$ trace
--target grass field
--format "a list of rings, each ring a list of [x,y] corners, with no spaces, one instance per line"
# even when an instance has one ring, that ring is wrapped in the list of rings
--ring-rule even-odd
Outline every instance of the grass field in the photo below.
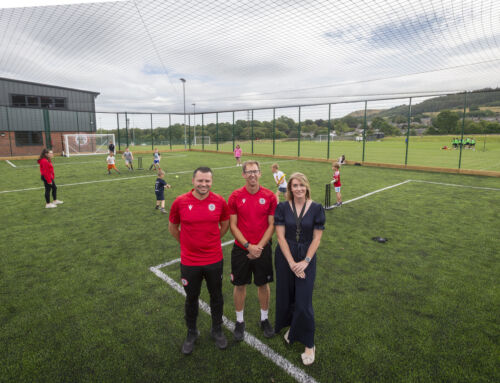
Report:
[[[108,176],[103,156],[55,158],[56,181],[64,204],[56,209],[44,209],[43,188],[35,161],[0,162],[2,239],[0,246],[0,382],[285,382],[303,381],[332,382],[492,382],[500,380],[500,287],[499,283],[500,267],[500,180],[494,178],[349,166],[342,167],[343,201],[364,197],[327,212],[327,228],[318,252],[318,271],[314,295],[316,323],[316,362],[308,368],[301,364],[302,345],[285,346],[281,335],[266,340],[258,328],[259,313],[255,287],[249,289],[245,311],[248,332],[279,356],[289,361],[292,369],[284,369],[247,343],[234,343],[228,329],[229,347],[224,351],[217,350],[209,337],[210,317],[200,310],[199,325],[202,334],[191,357],[179,353],[186,332],[183,317],[184,297],[152,272],[149,268],[179,258],[178,244],[168,235],[168,218],[154,209],[154,173],[145,171],[125,172],[122,160],[117,161],[124,174]],[[168,207],[176,196],[189,190],[192,170],[202,164],[214,168],[214,191],[227,198],[232,190],[243,185],[240,168],[236,168],[231,155],[179,152],[163,155],[162,165],[173,188],[166,193]],[[277,160],[285,174],[300,170],[310,177],[313,199],[321,202],[331,173],[328,163]],[[224,314],[234,322],[229,258],[231,246],[225,246]],[[262,185],[273,187],[270,169],[271,158],[262,158]],[[160,268],[161,272],[179,283],[179,263]],[[368,196],[364,195],[410,179],[414,180]],[[306,372],[301,381],[289,374],[296,369]],[[377,235],[390,239],[385,245],[370,240]],[[273,285],[270,318],[274,320],[274,289]],[[206,290],[200,299],[208,301]],[[222,241],[232,240],[230,233]]]
[[[408,154],[408,165],[449,168],[458,169],[459,157],[459,150],[441,150],[445,146],[451,146],[452,136],[411,136]],[[476,150],[462,150],[461,169],[468,169],[494,171],[500,171],[500,135],[476,136]],[[406,150],[405,137],[388,137],[379,141],[368,141],[365,145],[365,162],[373,162],[395,164],[405,164]],[[344,153],[347,160],[356,161],[362,161],[363,142],[345,141],[332,141],[330,145],[330,158],[337,158]],[[301,157],[318,158],[327,158],[327,142],[307,141],[301,140]],[[298,141],[283,141],[277,140],[275,146],[275,155],[297,156],[298,150]],[[254,141],[253,152],[257,154],[273,154],[272,141],[266,140]],[[250,141],[238,142],[243,150],[243,154],[252,152],[252,145]],[[232,142],[219,143],[219,151],[232,151]],[[152,146],[137,146],[131,150],[149,150]],[[205,145],[205,150],[217,150],[216,144]],[[159,146],[160,151],[170,149],[170,146]],[[173,148],[182,149],[184,145],[174,145]],[[197,145],[193,148],[201,149],[201,145]]]

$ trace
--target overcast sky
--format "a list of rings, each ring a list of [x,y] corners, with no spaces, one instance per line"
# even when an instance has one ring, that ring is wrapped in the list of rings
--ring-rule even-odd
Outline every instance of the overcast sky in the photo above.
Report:
[[[195,102],[197,111],[205,111],[329,102],[466,90],[497,86],[500,81],[500,0],[409,0],[263,1],[239,0],[219,1],[207,0],[125,1],[75,4],[71,1],[3,1],[0,10],[0,76],[100,92],[95,105],[102,111],[183,111],[183,91],[180,78],[186,78],[186,106],[189,112]],[[341,113],[353,106],[337,105],[334,111]],[[393,105],[388,102],[370,103],[371,107]],[[33,3],[50,5],[32,7]]]

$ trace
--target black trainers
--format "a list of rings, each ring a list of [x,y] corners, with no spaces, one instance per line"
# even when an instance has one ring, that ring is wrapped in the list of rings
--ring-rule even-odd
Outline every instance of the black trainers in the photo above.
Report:
[[[157,210],[161,207],[158,205],[156,205],[155,208]]]
[[[182,346],[181,351],[183,354],[188,355],[192,353],[194,348],[194,344],[199,335],[200,334],[198,330],[194,330],[188,329],[187,337]]]
[[[223,349],[227,348],[228,343],[226,337],[223,332],[221,328],[220,327],[218,328],[212,328],[211,331],[211,336],[214,340],[217,347],[222,350]]]
[[[266,320],[260,322],[260,326],[263,331],[264,335],[266,338],[270,338],[274,336],[275,334],[274,330],[270,323],[268,319],[264,319]]]
[[[236,322],[235,327],[233,334],[234,334],[234,339],[237,341],[241,341],[244,339],[245,323],[246,322]]]

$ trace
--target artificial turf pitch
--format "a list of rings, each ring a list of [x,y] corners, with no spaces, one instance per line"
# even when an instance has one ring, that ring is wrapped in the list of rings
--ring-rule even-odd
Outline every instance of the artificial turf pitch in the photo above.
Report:
[[[199,317],[201,337],[189,358],[179,352],[186,332],[183,317],[184,298],[151,272],[148,268],[179,257],[178,244],[168,235],[168,217],[154,209],[154,173],[146,171],[127,172],[120,159],[117,163],[123,174],[107,176],[104,156],[54,159],[58,192],[64,204],[56,209],[44,209],[43,189],[35,161],[12,161],[17,167],[0,162],[2,241],[0,247],[0,382],[184,381],[189,382],[294,382],[292,377],[248,344],[234,342],[228,330],[229,348],[219,352],[209,337],[210,317],[201,311]],[[327,226],[318,253],[318,270],[314,295],[316,323],[316,362],[310,367],[301,366],[302,345],[285,346],[281,333],[268,341],[258,329],[259,311],[255,287],[249,287],[245,312],[247,331],[319,382],[350,381],[411,382],[434,381],[465,382],[499,381],[500,290],[499,279],[500,180],[492,178],[346,166],[341,169],[343,201],[410,179],[484,188],[480,189],[412,181],[353,202],[327,212]],[[173,188],[165,193],[167,208],[176,196],[190,190],[191,170],[201,165],[215,168],[213,191],[226,197],[245,182],[230,155],[179,152],[163,154],[162,165]],[[324,184],[331,178],[330,164],[276,160],[286,175],[298,170],[310,177],[313,200],[324,201]],[[234,321],[228,245],[224,250],[224,314]],[[261,185],[274,189],[270,168],[273,159],[263,158]],[[179,264],[161,270],[179,282]],[[370,239],[376,235],[390,239],[383,245]],[[270,315],[274,319],[274,288],[273,284]],[[7,193],[1,191],[41,188]],[[200,298],[209,301],[205,290]],[[233,239],[228,233],[222,241]]]

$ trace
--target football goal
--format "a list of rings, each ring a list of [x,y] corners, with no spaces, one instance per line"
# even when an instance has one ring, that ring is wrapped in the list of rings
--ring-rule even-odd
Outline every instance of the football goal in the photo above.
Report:
[[[201,145],[203,144],[210,145],[210,136],[195,136],[194,139],[194,145]]]
[[[111,141],[115,146],[115,134],[91,134],[81,133],[79,134],[67,134],[63,135],[63,141],[64,145],[63,154],[67,157],[78,155],[87,155],[104,154],[108,153],[108,147]]]

